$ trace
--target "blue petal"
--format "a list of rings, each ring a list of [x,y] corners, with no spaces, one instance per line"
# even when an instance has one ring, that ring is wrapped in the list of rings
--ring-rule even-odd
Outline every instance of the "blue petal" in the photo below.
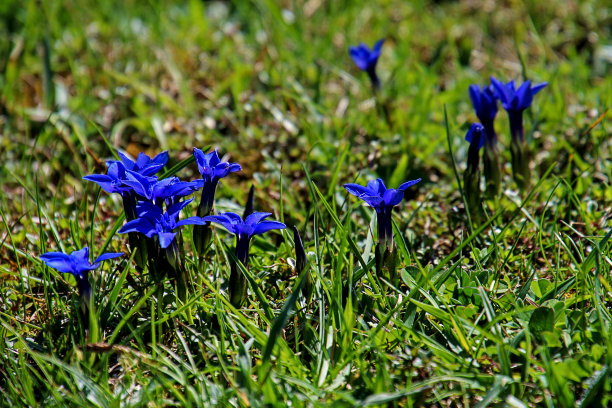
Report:
[[[542,89],[548,85],[548,82],[545,82],[538,84],[531,87],[531,91],[532,95],[534,95],[536,94]]]
[[[110,259],[111,259],[123,256],[125,254],[122,252],[118,252],[120,253],[106,253],[101,255],[97,258],[94,260],[94,264]]]
[[[39,256],[40,259],[45,262],[46,265],[59,271],[65,273],[75,273],[74,269],[73,264],[70,257],[66,254],[59,252],[49,252]]]
[[[378,178],[377,179],[369,181],[367,184],[367,186],[374,194],[379,196],[382,197],[384,193],[387,189],[382,179]]]
[[[351,194],[357,197],[361,197],[363,195],[371,195],[375,193],[367,187],[352,183],[348,183],[343,185],[344,188]]]
[[[178,216],[181,210],[191,203],[194,199],[193,198],[188,200],[178,202],[169,207],[167,211],[170,217],[176,219]]]
[[[260,234],[275,229],[282,229],[286,228],[286,225],[280,222],[276,221],[262,221],[255,226],[252,234],[250,235]]]
[[[110,193],[116,193],[121,191],[117,186],[113,179],[107,175],[97,174],[91,174],[93,175],[84,176],[83,179],[86,180],[91,181],[99,185],[105,192]]]
[[[146,218],[138,218],[133,220],[126,223],[126,224],[117,232],[121,234],[131,232],[139,232],[145,235],[150,238],[157,232],[157,230],[154,223],[150,220]]]
[[[357,47],[349,47],[349,53],[351,57],[356,65],[360,70],[366,70],[368,66],[368,58],[369,52],[363,50],[361,45]]]
[[[399,186],[397,190],[403,191],[416,184],[421,181],[421,177],[417,179],[413,180],[403,183]]]
[[[157,235],[159,236],[159,241],[160,245],[162,248],[166,248],[171,244],[175,237],[176,233],[170,232],[161,232]]]
[[[120,156],[121,161],[127,170],[132,170],[135,168],[136,164],[136,163],[129,158],[123,153],[120,151],[118,151],[118,155]]]
[[[253,212],[252,214],[248,215],[246,219],[244,220],[244,224],[248,225],[253,226],[259,223],[263,220],[271,215],[271,213],[267,212]]]
[[[403,199],[404,194],[403,190],[387,189],[384,194],[383,199],[385,206],[390,206],[392,207],[400,203]]]
[[[206,221],[201,218],[203,217],[192,216],[194,217],[189,217],[185,219],[179,221],[175,223],[175,228],[178,227],[186,225],[206,225],[207,223]]]

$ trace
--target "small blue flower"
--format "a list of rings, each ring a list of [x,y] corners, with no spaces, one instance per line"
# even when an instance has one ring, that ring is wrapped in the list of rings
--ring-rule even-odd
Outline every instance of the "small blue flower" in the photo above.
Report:
[[[209,182],[215,182],[227,176],[229,173],[239,171],[241,170],[241,166],[237,163],[221,162],[220,158],[216,149],[206,155],[201,149],[194,148],[193,153],[195,157],[198,169],[203,178],[200,182],[203,184]]]
[[[396,189],[387,189],[382,179],[370,180],[365,187],[357,184],[352,183],[344,184],[344,188],[351,194],[359,198],[364,201],[376,210],[377,214],[377,225],[379,237],[379,241],[389,249],[392,245],[393,241],[392,222],[392,208],[400,203],[403,199],[405,190],[421,181],[421,178],[414,180],[408,181],[402,184]]]
[[[172,230],[185,225],[203,225],[207,223],[199,217],[191,217],[178,221],[179,214],[182,209],[190,203],[193,199],[184,201],[173,204],[169,207],[167,212],[163,212],[159,207],[151,203],[144,201],[139,202],[136,207],[138,218],[126,223],[118,232],[120,233],[135,232],[139,232],[150,238],[157,235],[159,239],[160,246],[165,249],[172,243],[177,233]]]
[[[498,111],[497,99],[494,90],[491,86],[482,86],[482,87],[472,84],[469,88],[469,92],[472,103],[477,116],[484,126],[486,132],[487,142],[492,145],[495,145],[497,140],[493,123]]]
[[[381,53],[382,46],[384,42],[384,39],[380,39],[371,50],[366,44],[362,43],[357,46],[353,46],[349,47],[349,53],[358,68],[363,71],[367,72],[375,89],[380,86],[380,82],[376,73],[376,66]]]
[[[197,212],[198,216],[202,217],[210,215],[213,210],[216,189],[220,179],[225,177],[231,173],[236,172],[241,170],[241,166],[237,163],[221,162],[217,150],[211,152],[206,154],[200,149],[194,148],[193,153],[202,179],[193,181],[195,185],[202,188],[200,201]],[[202,254],[210,247],[210,243],[212,239],[212,233],[208,226],[202,227],[195,226],[193,231],[194,247],[198,254]]]
[[[349,51],[350,55],[357,66],[361,70],[365,71],[374,70],[380,56],[383,43],[384,43],[384,39],[380,39],[374,46],[371,50],[365,43],[361,43],[357,46],[353,46],[349,47]]]
[[[96,258],[93,263],[89,263],[89,248],[85,247],[79,250],[73,251],[70,255],[60,252],[50,252],[43,254],[39,257],[47,266],[55,269],[63,273],[70,273],[76,278],[80,294],[88,299],[92,290],[88,279],[87,272],[98,268],[103,261],[119,257],[124,253],[105,253]]]
[[[264,212],[254,212],[247,216],[244,220],[239,215],[232,212],[227,212],[222,214],[203,217],[202,220],[221,224],[225,228],[236,236],[236,244],[235,253],[237,260],[243,264],[245,268],[248,268],[249,254],[249,247],[252,236],[276,229],[283,229],[287,226],[281,222],[264,220],[272,214]],[[232,262],[229,284],[230,294],[230,302],[236,307],[240,307],[244,302],[247,296],[247,286],[246,278],[243,273],[239,271],[235,262]]]
[[[510,81],[506,84],[505,84],[493,77],[491,77],[491,82],[496,92],[496,95],[501,102],[504,109],[509,112],[512,111],[522,111],[528,108],[532,104],[534,95],[538,93],[542,89],[549,84],[546,82],[531,86],[531,81],[525,81],[517,90],[516,88],[515,81]]]
[[[121,159],[121,163],[125,166],[126,170],[132,171],[140,174],[144,176],[152,176],[165,166],[168,160],[168,152],[166,151],[160,153],[152,159],[143,152],[140,152],[135,162],[133,161],[120,151],[117,152]],[[119,162],[117,161],[108,161],[107,163]]]
[[[285,229],[286,225],[277,221],[263,221],[272,214],[265,212],[254,212],[248,216],[243,220],[241,216],[232,212],[227,212],[222,214],[203,217],[202,220],[220,224],[237,237],[237,258],[246,266],[248,262],[248,255],[249,243],[252,236],[266,232],[275,229]]]

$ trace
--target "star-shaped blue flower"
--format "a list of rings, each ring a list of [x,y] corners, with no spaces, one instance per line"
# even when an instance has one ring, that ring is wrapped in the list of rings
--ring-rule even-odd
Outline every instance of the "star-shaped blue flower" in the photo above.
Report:
[[[118,232],[120,233],[139,232],[150,238],[157,235],[159,239],[160,246],[165,249],[170,245],[178,232],[172,232],[177,228],[186,225],[203,225],[207,223],[199,217],[190,217],[182,220],[178,220],[179,214],[182,209],[190,203],[193,199],[172,204],[165,213],[159,207],[151,203],[144,201],[139,202],[136,207],[138,218],[126,223]]]
[[[351,194],[359,198],[364,201],[376,210],[377,214],[377,226],[380,242],[387,247],[391,247],[393,241],[392,222],[392,208],[400,203],[403,199],[405,190],[421,181],[421,178],[414,180],[408,181],[402,184],[396,189],[387,189],[382,179],[370,180],[365,187],[357,184],[352,183],[344,184],[344,188]]]
[[[357,46],[353,46],[349,47],[349,53],[356,65],[359,69],[365,71],[374,70],[376,66],[381,53],[383,42],[384,44],[384,39],[378,40],[371,50],[365,43],[361,43]]]
[[[70,255],[60,252],[50,252],[43,254],[39,257],[47,266],[55,269],[63,273],[70,273],[76,278],[79,290],[82,296],[90,297],[91,287],[87,275],[88,271],[97,269],[103,261],[119,257],[124,253],[105,253],[96,258],[93,263],[89,263],[89,248],[85,247],[79,250],[73,251]]]
[[[241,216],[232,212],[227,212],[222,214],[203,217],[202,220],[220,224],[237,237],[237,258],[246,266],[248,262],[248,255],[249,243],[252,236],[276,229],[283,229],[287,227],[282,222],[265,220],[272,213],[262,212],[253,212],[243,220]]]
[[[525,82],[517,89],[516,88],[515,81],[510,81],[506,84],[505,84],[493,77],[491,77],[491,82],[504,109],[509,112],[512,111],[518,112],[527,109],[532,104],[534,95],[549,84],[545,82],[533,86],[529,80]]]
[[[207,183],[214,183],[225,177],[232,172],[236,172],[241,170],[241,166],[237,163],[221,162],[217,149],[207,154],[206,154],[200,149],[194,148],[193,153],[195,157],[199,172],[202,176],[202,180],[197,180],[195,181],[203,185]]]
[[[380,39],[371,50],[365,43],[361,43],[357,46],[353,46],[349,47],[349,54],[359,69],[366,72],[369,76],[373,87],[376,89],[380,86],[380,82],[376,73],[376,66],[381,53],[383,42],[384,44],[384,39]]]

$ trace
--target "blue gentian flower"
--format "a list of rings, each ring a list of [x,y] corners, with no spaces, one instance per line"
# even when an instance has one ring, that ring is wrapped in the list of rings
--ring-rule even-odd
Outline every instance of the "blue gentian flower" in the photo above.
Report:
[[[234,172],[241,171],[240,164],[221,161],[216,149],[206,155],[201,149],[194,148],[193,153],[196,160],[197,166],[202,178],[193,182],[197,186],[202,188],[201,199],[198,207],[197,216],[204,217],[210,215],[213,209],[215,193],[219,180]],[[209,248],[212,237],[210,228],[206,226],[196,226],[193,231],[194,247],[199,254],[203,254]]]
[[[470,85],[469,92],[475,111],[485,130],[485,151],[483,156],[484,166],[484,172],[486,180],[486,189],[487,193],[490,197],[494,197],[498,196],[501,190],[501,167],[497,145],[497,138],[494,126],[494,120],[498,111],[497,99],[493,87],[487,86]]]
[[[386,248],[391,248],[393,244],[392,218],[392,209],[403,200],[405,190],[421,181],[421,178],[414,180],[408,181],[402,184],[396,189],[387,189],[382,179],[370,180],[365,187],[357,184],[352,183],[344,184],[344,188],[351,194],[359,198],[364,201],[376,210],[377,216],[378,241]]]
[[[351,57],[359,69],[366,72],[370,78],[373,88],[376,89],[380,87],[380,82],[376,72],[376,66],[381,53],[382,46],[384,42],[384,39],[380,39],[371,50],[366,44],[362,43],[357,46],[353,46],[349,47],[349,52]]]
[[[241,216],[232,212],[227,212],[222,214],[203,217],[204,221],[214,222],[220,224],[236,236],[237,240],[236,254],[238,260],[242,262],[245,266],[248,266],[249,247],[250,239],[255,235],[260,234],[275,229],[285,229],[286,225],[277,221],[265,221],[265,218],[269,217],[272,213],[262,212],[253,212],[243,220]]]
[[[493,146],[497,143],[497,137],[494,128],[494,120],[498,111],[498,105],[496,95],[493,88],[490,86],[480,86],[472,84],[469,88],[469,92],[475,112],[485,129],[486,135],[486,143]]]
[[[511,81],[505,84],[491,76],[491,82],[501,103],[503,108],[508,112],[511,130],[511,135],[513,139],[517,139],[524,140],[523,124],[522,117],[523,111],[532,104],[534,95],[549,84],[546,82],[532,86],[530,81],[526,81],[516,90],[515,81]]]
[[[126,171],[127,179],[123,182],[133,188],[134,192],[150,202],[161,205],[161,200],[171,203],[182,197],[189,195],[199,188],[198,184],[194,182],[183,182],[177,177],[171,177],[159,180],[155,176],[151,177],[143,176],[137,172]]]
[[[239,215],[232,212],[227,212],[222,214],[203,217],[202,220],[209,222],[214,222],[220,224],[236,236],[236,258],[246,267],[248,267],[250,241],[253,236],[259,234],[276,229],[283,229],[287,226],[281,222],[273,221],[266,221],[265,218],[269,217],[272,213],[262,212],[253,212],[243,220]],[[245,276],[239,271],[236,264],[231,262],[231,272],[229,284],[230,288],[230,301],[236,307],[240,307],[246,298],[247,294],[247,284]]]
[[[55,269],[63,273],[71,273],[76,279],[80,295],[88,301],[91,294],[91,288],[88,277],[88,271],[97,269],[103,261],[119,257],[124,253],[105,253],[96,258],[93,263],[89,263],[89,248],[85,247],[79,250],[73,251],[70,255],[60,252],[49,252],[44,254],[39,257],[47,266]]]
[[[120,162],[125,166],[126,170],[132,171],[140,174],[144,176],[151,176],[155,174],[166,165],[169,157],[167,151],[162,152],[153,158],[148,157],[144,152],[140,152],[135,162],[133,161],[120,151],[117,152],[121,160]],[[106,163],[113,163],[119,161],[109,161]]]
[[[508,114],[510,125],[512,166],[513,176],[520,190],[524,190],[529,186],[530,177],[529,158],[530,154],[528,146],[525,144],[523,122],[523,112],[532,104],[534,95],[547,86],[546,82],[532,86],[531,81],[526,81],[517,89],[514,80],[505,84],[493,77],[491,77],[492,86],[494,87],[497,95]]]
[[[485,130],[483,126],[479,123],[473,123],[466,134],[465,139],[470,145],[470,149],[476,150],[476,155],[480,149],[484,146],[485,142]],[[470,163],[470,160],[467,161]],[[471,147],[474,146],[474,148]]]
[[[203,225],[206,223],[199,217],[191,217],[178,221],[180,211],[194,199],[192,199],[172,204],[165,213],[159,207],[146,201],[142,201],[137,204],[137,210],[138,218],[126,223],[118,232],[120,233],[135,232],[139,232],[150,238],[157,235],[159,239],[159,243],[162,248],[167,248],[173,241],[177,233],[173,231],[177,228],[186,225]]]

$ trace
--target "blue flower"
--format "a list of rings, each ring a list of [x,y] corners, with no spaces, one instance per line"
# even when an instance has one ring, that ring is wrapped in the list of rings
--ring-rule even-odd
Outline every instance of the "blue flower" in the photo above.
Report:
[[[509,81],[506,85],[492,76],[491,81],[492,85],[495,89],[497,96],[501,102],[503,107],[506,111],[521,111],[527,109],[532,104],[534,95],[549,84],[545,82],[531,86],[531,81],[526,81],[516,90],[515,81]]]
[[[39,257],[47,266],[55,269],[63,273],[70,273],[76,278],[80,294],[88,299],[92,290],[88,279],[87,272],[98,268],[103,261],[119,257],[124,253],[105,253],[96,258],[93,263],[89,263],[89,248],[85,247],[79,250],[73,251],[70,255],[60,252],[50,252],[43,254]]]
[[[152,176],[165,166],[168,160],[168,152],[166,151],[160,153],[152,159],[143,152],[140,152],[135,162],[130,159],[120,151],[117,152],[121,159],[121,162],[127,170],[135,172],[145,176]],[[106,163],[113,163],[119,161],[109,161]]]
[[[220,158],[216,149],[206,155],[201,149],[194,148],[193,153],[195,157],[199,172],[202,176],[202,180],[197,181],[202,184],[218,182],[222,178],[226,177],[229,173],[239,171],[241,170],[241,166],[237,163],[221,162]]]
[[[494,128],[494,120],[498,111],[497,99],[494,91],[491,86],[480,86],[472,84],[469,88],[469,92],[472,103],[477,116],[482,123],[485,129],[487,142],[491,145],[495,145],[497,140]]]
[[[528,188],[530,180],[530,153],[528,147],[525,142],[523,123],[523,112],[532,104],[534,95],[547,86],[546,82],[532,86],[530,81],[525,81],[517,90],[513,80],[505,84],[493,77],[491,77],[492,86],[495,88],[497,95],[508,114],[510,125],[512,166],[513,176],[520,190],[524,191]]]
[[[151,177],[143,176],[137,172],[126,171],[127,179],[123,182],[133,188],[134,192],[149,201],[155,203],[159,200],[165,200],[168,202],[172,202],[181,197],[189,195],[199,188],[197,183],[191,182],[183,182],[177,177],[171,177],[159,180],[155,176]]]
[[[248,262],[248,255],[249,243],[252,236],[266,232],[275,229],[285,229],[286,225],[277,221],[265,221],[265,218],[269,217],[272,213],[262,212],[254,212],[248,216],[243,220],[241,216],[232,212],[227,212],[222,214],[203,217],[204,221],[214,222],[220,224],[237,237],[237,258],[246,266]]]
[[[373,86],[376,90],[380,85],[380,82],[376,73],[376,66],[381,53],[382,46],[384,42],[384,39],[380,39],[371,50],[366,44],[362,43],[357,46],[353,46],[349,47],[349,52],[351,57],[359,69],[368,73]]]
[[[420,178],[415,180],[408,181],[402,184],[396,189],[387,189],[382,179],[370,180],[365,187],[357,184],[352,183],[344,184],[344,188],[351,194],[359,198],[364,201],[376,210],[377,214],[377,225],[379,237],[379,241],[388,248],[392,247],[393,240],[392,221],[391,217],[392,213],[392,208],[400,203],[403,199],[405,190],[422,180]]]
[[[217,150],[211,152],[206,154],[200,149],[194,148],[193,153],[202,179],[196,180],[193,183],[202,189],[200,201],[197,212],[197,216],[204,217],[212,213],[217,185],[220,179],[225,177],[231,173],[236,172],[241,170],[241,166],[237,163],[221,162]],[[194,247],[198,254],[202,254],[209,248],[212,237],[211,229],[206,226],[196,226],[193,231]]]
[[[252,236],[266,232],[275,229],[283,229],[287,226],[281,222],[264,220],[272,214],[264,212],[253,212],[243,220],[239,215],[232,212],[227,212],[222,214],[203,217],[202,220],[221,224],[225,228],[236,236],[236,247],[235,252],[237,260],[241,262],[245,267],[248,267],[250,240]],[[239,271],[235,262],[231,262],[231,273],[229,282],[230,294],[230,301],[236,307],[240,307],[244,302],[247,296],[247,284],[245,276]]]
[[[137,210],[138,218],[126,223],[118,232],[120,233],[135,232],[139,232],[150,238],[157,235],[159,239],[160,246],[165,249],[172,243],[177,233],[172,230],[185,225],[203,225],[206,223],[199,217],[191,217],[178,221],[178,217],[181,210],[193,200],[193,199],[172,204],[168,209],[167,212],[163,212],[158,206],[148,202],[142,201],[137,204]]]

